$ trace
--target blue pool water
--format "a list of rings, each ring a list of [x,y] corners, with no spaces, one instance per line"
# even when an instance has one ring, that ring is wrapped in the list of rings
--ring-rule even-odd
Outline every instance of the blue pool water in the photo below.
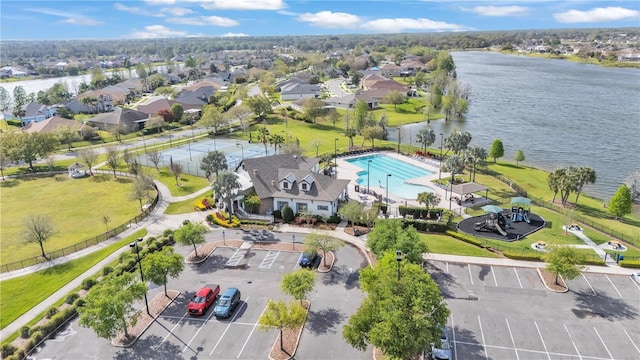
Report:
[[[384,188],[387,183],[387,174],[393,175],[388,179],[389,193],[407,199],[417,199],[417,194],[424,192],[434,192],[431,188],[424,186],[416,185],[405,183],[406,179],[432,175],[432,172],[397,159],[381,154],[377,154],[345,160],[363,169],[363,171],[358,172],[358,177],[357,184],[365,188],[367,187],[367,178],[369,178],[369,186],[373,188],[380,186]],[[369,164],[369,173],[366,172]]]

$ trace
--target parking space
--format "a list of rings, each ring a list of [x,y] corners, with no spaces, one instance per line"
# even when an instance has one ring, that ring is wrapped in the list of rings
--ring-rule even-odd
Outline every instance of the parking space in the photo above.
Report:
[[[637,325],[640,315],[640,291],[627,276],[586,273],[569,282],[570,291],[566,293],[555,293],[545,289],[535,269],[431,262],[425,266],[444,292],[451,288],[453,282],[464,288],[477,289],[481,286],[485,291],[476,291],[474,298],[446,297],[451,313],[449,324],[450,337],[454,359],[514,359],[518,360],[559,359],[616,359],[623,360],[640,358],[640,329]]]

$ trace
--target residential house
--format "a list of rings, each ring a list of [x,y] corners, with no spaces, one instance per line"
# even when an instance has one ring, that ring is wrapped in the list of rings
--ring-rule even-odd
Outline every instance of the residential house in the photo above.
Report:
[[[346,109],[351,109],[355,108],[356,103],[360,100],[364,100],[367,104],[370,109],[377,109],[380,105],[380,98],[372,96],[372,94],[368,91],[363,92],[355,93],[346,95],[342,97],[334,97],[326,99],[325,102],[328,106],[337,108]]]
[[[321,84],[305,84],[291,83],[286,85],[281,88],[281,100],[285,101],[290,100],[295,100],[304,98],[320,97],[321,88]]]
[[[396,77],[400,76],[400,67],[397,65],[392,63],[388,63],[381,66],[380,65],[381,75],[383,76],[391,78],[392,77]]]
[[[159,111],[164,110],[171,110],[171,107],[175,101],[169,100],[162,96],[154,96],[143,104],[137,105],[137,110],[147,114],[153,116],[157,115]]]
[[[420,71],[425,72],[428,70],[425,64],[419,61],[415,60],[403,60],[400,65],[400,76],[413,76]]]
[[[114,111],[106,113],[99,114],[87,121],[100,130],[103,130],[113,132],[119,130],[125,133],[133,132],[144,128],[145,124],[149,117],[149,115],[143,112],[126,108],[116,107]]]
[[[286,206],[292,208],[295,214],[307,211],[317,215],[328,217],[337,213],[339,201],[345,200],[350,180],[338,179],[320,173],[319,164],[321,158],[299,156],[288,154],[280,154],[265,157],[245,159],[238,170],[239,182],[246,184],[242,191],[242,196],[254,192],[262,201],[258,212],[263,214],[273,210],[281,210]],[[241,205],[241,195],[237,200],[237,205]]]
[[[56,113],[56,107],[42,104],[35,102],[31,102],[20,107],[23,112],[24,110],[24,115],[18,118],[12,115],[8,117],[19,120],[20,120],[26,125],[32,122],[38,122],[53,117]],[[5,114],[5,117],[9,114]]]
[[[390,79],[386,77],[379,74],[367,74],[369,75],[364,75],[361,80],[361,84],[363,89],[367,89],[371,86],[370,85],[378,81],[385,80],[390,80]]]
[[[195,109],[200,109],[209,102],[209,98],[222,86],[220,83],[208,80],[204,80],[191,85],[183,89],[180,93],[173,101],[182,105],[184,110]]]
[[[82,99],[89,96],[90,92],[86,92],[66,102],[58,105],[66,108],[70,111],[75,114],[84,113],[88,114],[92,114],[112,111],[114,107],[113,100],[111,96],[106,94],[100,94],[94,98],[96,100],[85,104]]]
[[[56,133],[60,129],[65,127],[69,127],[77,131],[79,136],[83,136],[85,132],[91,129],[91,127],[76,121],[57,116],[55,116],[39,122],[33,122],[24,127],[22,131],[29,133]]]

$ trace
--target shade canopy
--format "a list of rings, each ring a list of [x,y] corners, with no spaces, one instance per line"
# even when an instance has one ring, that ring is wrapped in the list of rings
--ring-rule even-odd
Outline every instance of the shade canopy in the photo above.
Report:
[[[466,183],[455,185],[451,188],[452,192],[459,195],[463,195],[472,193],[485,190],[488,189],[486,186],[479,184],[471,182],[470,183]]]
[[[530,206],[531,202],[531,199],[524,197],[513,197],[511,200],[510,204],[521,204],[525,205]]]
[[[486,205],[481,207],[485,212],[490,213],[500,213],[504,210],[500,207],[495,205]]]

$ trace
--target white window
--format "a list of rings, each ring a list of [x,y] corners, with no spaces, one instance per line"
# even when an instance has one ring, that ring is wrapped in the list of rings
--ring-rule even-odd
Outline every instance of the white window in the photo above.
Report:
[[[308,207],[308,204],[306,203],[296,203],[296,212],[299,213],[307,211]]]
[[[287,181],[283,181],[283,187],[284,189],[288,189],[289,187],[289,185]]]
[[[307,183],[303,183],[301,185],[303,191],[304,189],[304,191],[308,190],[308,185]]]
[[[317,210],[322,211],[327,211],[329,210],[329,206],[325,205],[317,205]]]

